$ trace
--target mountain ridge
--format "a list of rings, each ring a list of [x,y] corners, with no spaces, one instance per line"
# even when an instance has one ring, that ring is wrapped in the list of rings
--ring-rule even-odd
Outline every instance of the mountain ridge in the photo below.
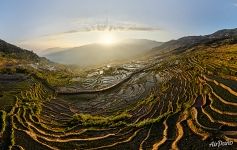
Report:
[[[152,49],[151,52],[151,53],[168,52],[172,51],[181,52],[201,44],[211,46],[217,46],[223,44],[232,44],[237,43],[237,28],[233,28],[235,29],[225,29],[219,30],[213,33],[208,35],[198,36],[187,36],[180,38],[176,40],[171,40],[167,42],[166,42],[159,46]]]
[[[153,48],[148,48],[144,51],[150,53],[148,55],[159,54],[162,52],[169,52],[180,53],[186,51],[186,50],[199,45],[204,45],[214,47],[225,44],[233,44],[237,43],[237,28],[232,29],[225,29],[219,30],[213,33],[208,35],[198,36],[187,36],[180,38],[176,40],[172,40],[163,43],[150,40],[142,39],[135,39],[136,43],[140,43],[143,41],[148,41],[154,44],[149,46]],[[127,50],[124,46],[118,46],[116,47],[123,50],[122,52],[117,49],[109,55],[104,53],[110,52],[111,48],[114,48],[114,46],[108,47],[110,46],[104,46],[100,44],[89,44],[91,45],[86,45],[79,47],[81,48],[92,49],[92,51],[86,51],[89,53],[80,56],[79,54],[73,56],[75,60],[80,58],[80,62],[86,62],[89,57],[91,61],[96,61],[97,58],[95,56],[101,55],[102,56],[110,61],[113,60],[120,60],[114,58],[119,57],[123,59],[129,59],[127,58],[123,58],[123,52]],[[32,51],[21,48],[12,44],[6,42],[0,39],[0,56],[4,57],[8,57],[18,59],[23,59],[29,61],[34,61],[47,60],[46,58],[40,57]],[[61,51],[59,52],[47,54],[52,56],[53,55],[63,53],[69,53],[65,51]],[[138,56],[135,52],[139,50],[132,51],[128,55]],[[77,47],[69,49],[73,51],[77,51]],[[94,58],[89,54],[95,54]],[[128,45],[133,42],[134,41],[129,41]],[[67,59],[73,59],[71,56]],[[103,59],[98,60],[103,62]],[[137,44],[138,47],[142,45]],[[160,46],[153,46],[157,44]],[[94,48],[97,51],[93,51]],[[126,42],[125,43],[126,46]]]

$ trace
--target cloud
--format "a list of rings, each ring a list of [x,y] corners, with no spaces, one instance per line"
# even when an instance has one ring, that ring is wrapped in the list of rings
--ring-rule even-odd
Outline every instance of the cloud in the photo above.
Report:
[[[144,27],[140,26],[142,27],[130,27],[129,30],[136,31],[155,31],[162,30],[160,28],[150,27]]]
[[[46,36],[65,35],[78,33],[83,32],[103,31],[142,31],[160,31],[161,29],[157,27],[154,27],[142,24],[129,22],[120,21],[110,21],[110,22],[107,20],[103,21],[98,21],[76,22],[78,23],[74,24],[74,27],[69,27],[72,29],[64,30],[66,31],[51,34],[43,35]]]

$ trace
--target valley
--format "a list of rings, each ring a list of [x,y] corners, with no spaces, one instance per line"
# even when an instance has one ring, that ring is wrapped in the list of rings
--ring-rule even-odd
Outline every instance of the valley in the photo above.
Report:
[[[108,64],[97,68],[76,68],[71,66],[61,65],[36,56],[32,59],[26,54],[18,54],[2,52],[0,57],[0,145],[2,149],[30,150],[63,149],[61,150],[82,149],[99,150],[112,149],[143,149],[162,150],[173,149],[188,150],[193,149],[201,150],[216,149],[209,146],[212,142],[227,141],[232,144],[221,148],[226,149],[236,149],[237,145],[237,54],[236,29],[215,33],[201,38],[196,37],[192,39],[188,38],[165,43],[159,46],[143,57],[123,63]]]

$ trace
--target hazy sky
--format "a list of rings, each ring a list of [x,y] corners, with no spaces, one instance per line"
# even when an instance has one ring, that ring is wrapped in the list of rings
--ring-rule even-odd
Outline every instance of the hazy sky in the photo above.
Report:
[[[100,41],[109,36],[114,40],[118,40],[130,38],[143,38],[161,41],[165,41],[181,37],[185,35],[195,35],[208,34],[220,29],[227,28],[237,28],[237,0],[1,0],[0,5],[0,39],[16,44],[25,48],[41,50],[52,47],[72,47]]]

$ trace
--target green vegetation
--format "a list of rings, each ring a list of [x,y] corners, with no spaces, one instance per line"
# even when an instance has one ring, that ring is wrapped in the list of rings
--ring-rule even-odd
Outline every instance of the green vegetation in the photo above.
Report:
[[[172,114],[170,113],[172,112],[167,112],[163,114],[157,118],[151,119],[146,119],[142,121],[141,121],[134,125],[136,127],[140,127],[141,128],[142,127],[151,125],[157,123],[162,119]]]
[[[127,124],[126,120],[130,118],[131,116],[131,115],[125,112],[122,113],[118,115],[106,117],[98,116],[93,116],[89,114],[78,114],[74,115],[72,120],[69,123],[69,125],[81,124],[81,125],[89,127],[113,127],[127,125]]]
[[[3,135],[4,132],[6,127],[6,117],[7,113],[5,111],[1,110],[0,113],[0,135]]]

